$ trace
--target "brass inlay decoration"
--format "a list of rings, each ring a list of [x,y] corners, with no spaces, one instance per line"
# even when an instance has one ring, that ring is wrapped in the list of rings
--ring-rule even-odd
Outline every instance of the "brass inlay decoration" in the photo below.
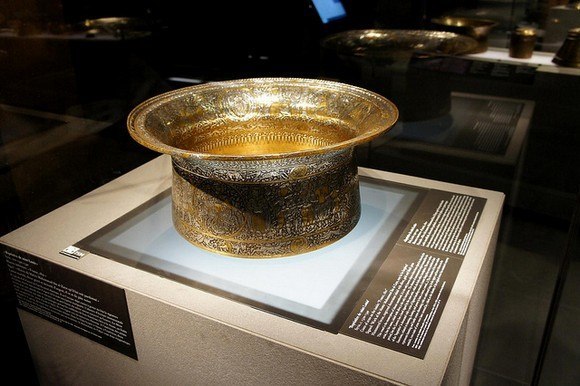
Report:
[[[314,250],[338,240],[352,230],[361,215],[357,169],[353,157],[354,146],[370,140],[391,128],[398,118],[397,108],[387,99],[361,88],[335,82],[307,79],[281,78],[262,78],[213,83],[181,89],[155,97],[136,107],[128,117],[129,132],[136,141],[151,149],[172,155],[173,177],[172,197],[174,226],[183,237],[195,245],[215,252],[238,257],[261,258],[287,256]]]

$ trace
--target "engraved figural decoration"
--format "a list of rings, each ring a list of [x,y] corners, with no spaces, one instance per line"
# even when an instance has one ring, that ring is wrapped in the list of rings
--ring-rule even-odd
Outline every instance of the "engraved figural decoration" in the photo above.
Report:
[[[378,94],[342,83],[310,79],[286,78],[257,78],[211,83],[184,88],[151,98],[135,108],[128,117],[129,132],[136,141],[153,150],[171,155],[173,163],[172,202],[174,227],[183,237],[193,244],[214,252],[238,257],[261,258],[286,256],[314,250],[338,240],[352,230],[360,218],[360,203],[357,168],[353,156],[354,147],[370,140],[392,127],[398,118],[398,111],[394,104]]]

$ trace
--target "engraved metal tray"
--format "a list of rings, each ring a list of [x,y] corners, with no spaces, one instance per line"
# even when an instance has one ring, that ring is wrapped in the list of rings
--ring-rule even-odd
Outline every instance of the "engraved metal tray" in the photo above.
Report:
[[[365,57],[387,57],[399,54],[410,54],[418,51],[426,53],[456,55],[467,53],[474,49],[477,45],[476,39],[450,32],[427,30],[399,30],[377,29],[367,29],[365,30],[352,30],[331,35],[322,40],[321,44],[324,48],[335,51],[340,54],[344,54]]]

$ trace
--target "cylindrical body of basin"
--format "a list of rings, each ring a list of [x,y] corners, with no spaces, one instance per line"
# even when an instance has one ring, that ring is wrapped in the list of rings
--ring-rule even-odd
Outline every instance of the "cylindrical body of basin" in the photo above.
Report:
[[[173,161],[173,221],[178,232],[195,244],[214,251],[235,256],[260,257],[281,256],[299,253],[318,248],[338,240],[355,226],[360,216],[360,203],[357,172],[352,155],[352,149],[346,149],[335,153],[289,159],[277,163],[259,160],[252,162],[252,182],[248,183],[239,177],[248,173],[247,165],[241,166],[239,162],[219,161],[206,165],[177,158]]]
[[[135,108],[128,118],[129,131],[135,140],[147,147],[172,156],[173,164],[172,201],[174,226],[183,237],[193,244],[218,253],[240,257],[260,258],[286,256],[313,250],[329,244],[345,236],[356,224],[360,216],[360,202],[357,169],[353,157],[354,146],[370,140],[390,128],[396,121],[398,114],[396,107],[383,97],[363,89],[335,82],[288,78],[263,78],[212,83],[181,89],[152,98]]]

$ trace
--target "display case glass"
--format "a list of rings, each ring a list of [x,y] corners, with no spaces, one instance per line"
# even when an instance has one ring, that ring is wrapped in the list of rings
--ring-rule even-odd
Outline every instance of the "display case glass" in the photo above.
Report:
[[[179,2],[33,0],[0,1],[0,236],[16,230],[158,157],[129,136],[125,120],[136,106],[154,96],[177,89],[216,81],[262,77],[288,77],[325,79],[362,87],[390,99],[400,111],[398,124],[387,133],[355,149],[358,166],[500,192],[506,196],[497,249],[472,380],[474,385],[514,382],[522,384],[549,383],[559,371],[553,358],[561,358],[566,379],[580,379],[579,369],[562,362],[578,363],[578,341],[572,333],[566,339],[556,333],[579,324],[579,300],[569,288],[579,275],[574,263],[566,264],[577,238],[573,213],[578,210],[580,172],[578,91],[580,87],[577,28],[580,24],[579,2],[562,0],[490,1],[463,0],[418,2],[378,0],[243,2],[194,2],[187,7]],[[363,277],[374,266],[373,254],[355,252],[327,270],[321,297],[304,303],[295,287],[297,276],[282,277],[290,283],[270,299],[263,295],[264,286],[275,277],[264,272],[286,272],[288,260],[244,261],[219,257],[221,276],[174,253],[170,262],[156,260],[149,243],[121,244],[140,234],[144,223],[137,214],[115,231],[108,228],[86,248],[102,248],[103,254],[156,273],[179,266],[178,278],[230,294],[241,290],[244,298],[302,317],[308,323],[330,324],[341,304],[329,302],[332,294],[355,290],[356,285],[342,280],[346,271]],[[0,264],[4,328],[13,339],[4,346],[7,365],[26,363],[34,383],[34,370],[16,311],[16,298],[4,260]],[[370,211],[374,221],[358,240],[372,252],[381,247],[374,238],[392,231],[386,219],[404,214],[415,193],[391,185],[387,207],[396,212]],[[159,240],[173,245],[178,242],[167,221],[168,195],[146,208],[154,216],[166,213],[163,221],[152,224]],[[529,30],[534,39],[531,57],[514,57],[512,47],[520,31]],[[323,43],[334,35],[354,31],[361,37],[356,45],[334,48]],[[442,43],[440,31],[476,41],[470,51],[458,51],[458,45]],[[239,268],[262,274],[260,281],[233,272]],[[409,30],[428,40],[401,42]],[[324,257],[310,261],[306,255],[292,264],[323,264]],[[377,45],[386,30],[398,38]],[[378,193],[363,181],[364,194]],[[333,14],[324,14],[323,4],[332,5]],[[206,252],[200,252],[197,264],[210,257]]]

